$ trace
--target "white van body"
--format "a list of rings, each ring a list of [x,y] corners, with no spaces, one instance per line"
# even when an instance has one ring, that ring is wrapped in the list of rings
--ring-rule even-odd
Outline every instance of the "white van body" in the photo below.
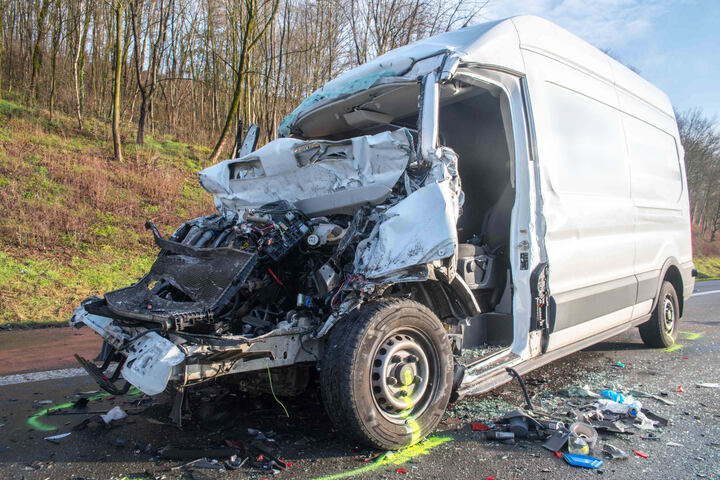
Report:
[[[338,89],[368,76],[412,65],[413,75],[421,76],[438,68],[439,76],[466,75],[499,87],[507,97],[506,114],[512,123],[515,198],[510,227],[510,259],[513,283],[513,365],[523,372],[647,321],[653,310],[663,281],[670,281],[676,288],[680,304],[691,295],[694,285],[688,195],[682,148],[672,105],[663,92],[614,59],[560,27],[535,16],[520,16],[443,34],[399,48],[337,78],[312,95],[324,101]],[[531,272],[545,263],[549,268],[547,327],[550,335],[543,347],[541,337],[532,334]],[[474,369],[482,372],[475,385],[466,374],[465,393],[483,391],[511,378],[500,368],[492,379],[485,364]],[[300,106],[288,119],[305,127],[307,134],[321,133],[323,127],[312,122],[322,109],[311,102],[309,107]],[[508,365],[496,358],[493,363]]]
[[[368,387],[365,401],[344,407],[347,416],[333,420],[356,423],[357,438],[382,449],[414,443],[435,428],[449,398],[484,392],[512,379],[508,367],[522,373],[639,325],[645,343],[672,342],[684,304],[694,287],[688,193],[681,144],[671,104],[665,94],[617,61],[556,25],[534,16],[520,16],[443,34],[399,48],[342,75],[313,93],[280,124],[278,140],[240,158],[227,160],[200,172],[200,183],[214,195],[219,215],[190,221],[167,241],[155,234],[159,247],[212,260],[214,250],[186,240],[217,236],[216,248],[230,231],[274,232],[271,218],[253,213],[260,204],[282,198],[294,203],[294,214],[277,223],[306,221],[292,233],[310,244],[295,259],[313,253],[309,232],[360,231],[336,218],[371,206],[375,225],[357,244],[353,259],[336,271],[328,263],[314,273],[317,282],[333,283],[319,293],[301,293],[272,329],[256,334],[253,325],[196,336],[195,321],[213,325],[207,311],[186,321],[122,309],[133,287],[148,296],[149,280],[82,304],[71,320],[72,326],[89,325],[129,359],[122,376],[151,395],[174,383],[182,399],[182,389],[222,375],[262,373],[267,369],[317,366],[326,383],[338,382],[339,370],[357,368],[342,378],[363,378],[346,396]],[[354,346],[356,352],[377,350],[376,365],[390,365],[380,376],[373,369],[373,396],[367,378],[374,358],[367,353],[355,363],[370,362],[367,367],[336,363],[346,339],[337,325],[355,328],[358,323],[375,321],[374,312],[400,304],[410,319],[414,307],[435,329],[419,335],[432,351],[426,360],[411,334],[386,337],[401,340],[416,354],[387,357],[382,343]],[[418,385],[435,395],[417,412],[390,407],[378,395],[404,395],[414,374]],[[281,285],[283,262],[259,269],[257,285]],[[250,273],[258,255],[217,247]],[[391,433],[373,436],[376,417],[360,413],[369,407],[386,416]],[[499,345],[488,354],[462,359],[470,346]],[[423,361],[438,363],[433,378],[417,374]],[[335,383],[324,398],[336,403],[347,401]],[[418,164],[427,169],[420,180],[413,176]],[[162,331],[148,330],[147,322],[160,322]],[[211,231],[222,221],[225,235]],[[331,418],[339,405],[326,405]],[[82,362],[97,377],[104,375]]]

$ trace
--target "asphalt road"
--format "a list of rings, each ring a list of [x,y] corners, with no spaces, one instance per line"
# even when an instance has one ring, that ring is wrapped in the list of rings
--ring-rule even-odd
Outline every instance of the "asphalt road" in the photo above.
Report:
[[[133,478],[272,478],[272,472],[246,467],[233,471],[172,469],[184,462],[159,459],[156,451],[166,445],[196,446],[221,444],[226,440],[247,440],[249,427],[274,432],[279,455],[292,463],[277,479],[401,478],[484,479],[572,479],[598,476],[598,471],[572,468],[541,447],[539,442],[523,441],[510,445],[487,442],[470,429],[470,421],[491,423],[503,409],[522,405],[522,397],[515,384],[452,406],[435,435],[419,447],[397,454],[388,462],[363,462],[373,453],[346,442],[340,432],[334,430],[314,397],[308,396],[285,402],[290,418],[270,399],[255,399],[230,395],[220,400],[209,395],[194,402],[193,415],[203,419],[204,428],[192,425],[182,430],[155,422],[168,412],[165,406],[135,407],[139,397],[91,400],[86,411],[105,412],[117,404],[131,414],[122,425],[113,429],[88,428],[51,443],[43,437],[67,432],[89,414],[54,415],[42,414],[45,409],[75,400],[78,394],[98,389],[88,376],[0,385],[0,479]],[[625,460],[606,460],[601,470],[603,479],[669,479],[720,478],[720,389],[696,387],[697,382],[720,383],[720,281],[699,283],[682,319],[679,346],[669,351],[646,349],[634,330],[543,367],[525,377],[531,391],[541,408],[562,406],[563,397],[556,392],[574,385],[617,386],[658,394],[665,391],[673,407],[649,398],[642,399],[646,407],[670,420],[670,425],[657,431],[660,440],[642,440],[639,435],[606,437],[606,441],[627,451],[636,450],[647,454],[647,459],[633,454]]]

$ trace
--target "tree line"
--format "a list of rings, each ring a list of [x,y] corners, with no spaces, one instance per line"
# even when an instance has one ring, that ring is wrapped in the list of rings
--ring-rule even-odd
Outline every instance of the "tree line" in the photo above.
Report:
[[[693,223],[699,226],[703,234],[708,235],[709,241],[714,241],[720,229],[720,127],[716,119],[707,115],[700,109],[692,109],[684,112],[676,113],[682,144],[685,151],[685,162],[690,202],[690,210]]]
[[[412,41],[476,22],[487,0],[9,0],[0,0],[0,95],[5,92],[28,103],[48,109],[51,120],[58,109],[72,116],[81,130],[87,117],[111,121],[116,159],[122,159],[120,123],[133,124],[135,141],[144,145],[147,134],[167,134],[179,140],[213,146],[212,162],[227,154],[237,131],[254,122],[261,127],[261,142],[272,138],[281,120],[310,93],[341,72]],[[720,135],[717,122],[697,109],[677,114],[685,156],[693,222],[714,240],[720,229]]]
[[[17,94],[28,103],[47,108],[51,118],[58,109],[75,117],[79,129],[88,117],[112,120],[115,157],[121,159],[120,123],[129,121],[136,125],[135,142],[144,144],[147,132],[169,134],[182,141],[214,145],[211,161],[227,153],[237,127],[257,122],[265,138],[271,138],[282,118],[307,95],[341,72],[416,39],[462,27],[475,19],[485,2],[479,0],[21,0],[0,0],[0,90]]]

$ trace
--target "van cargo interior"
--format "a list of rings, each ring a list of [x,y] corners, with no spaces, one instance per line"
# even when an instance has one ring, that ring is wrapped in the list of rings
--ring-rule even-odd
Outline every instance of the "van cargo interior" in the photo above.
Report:
[[[512,178],[512,138],[509,126],[509,111],[499,90],[490,90],[456,81],[455,88],[442,97],[439,115],[439,140],[442,145],[452,148],[459,156],[459,170],[465,199],[458,225],[458,270],[471,288],[483,312],[463,326],[463,345],[461,363],[471,364],[509,346],[513,337],[512,296],[508,251],[511,215],[515,194]]]

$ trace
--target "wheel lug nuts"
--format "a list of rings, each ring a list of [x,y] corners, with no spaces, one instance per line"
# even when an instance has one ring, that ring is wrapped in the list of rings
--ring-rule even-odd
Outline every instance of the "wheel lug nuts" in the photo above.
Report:
[[[397,384],[397,380],[396,378],[391,376],[392,377],[387,377],[386,382],[388,385],[393,386]]]
[[[401,359],[399,355],[393,355],[391,358],[391,362],[396,363],[402,362],[401,361]]]
[[[413,355],[409,355],[406,359],[407,362],[410,363],[415,363],[419,360],[417,356]]]
[[[415,376],[412,383],[419,384],[423,381],[422,377],[418,376]]]
[[[404,391],[400,390],[402,391],[397,392],[396,397],[404,397],[408,395],[409,394],[405,391]]]

